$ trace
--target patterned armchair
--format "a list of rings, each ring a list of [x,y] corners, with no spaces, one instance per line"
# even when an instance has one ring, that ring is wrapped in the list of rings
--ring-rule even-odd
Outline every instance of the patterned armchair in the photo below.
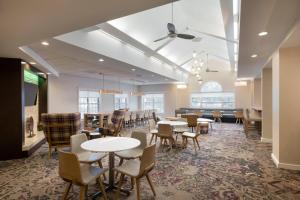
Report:
[[[125,111],[119,110],[115,110],[112,115],[111,122],[113,123],[109,123],[108,126],[103,128],[103,132],[102,133],[105,137],[106,135],[115,136],[119,136],[122,128],[124,119]]]
[[[79,133],[80,127],[80,113],[71,113],[49,114],[45,114],[45,113],[41,115],[41,120],[43,125],[43,129],[45,136],[46,139],[49,145],[49,153],[48,155],[51,159],[52,147],[58,148],[56,147],[63,147],[70,146],[70,136]]]

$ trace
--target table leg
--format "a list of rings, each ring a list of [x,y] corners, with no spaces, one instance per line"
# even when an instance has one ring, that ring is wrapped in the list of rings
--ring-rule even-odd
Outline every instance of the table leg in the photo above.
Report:
[[[109,187],[112,188],[114,187],[114,166],[115,168],[114,163],[115,165],[114,161],[115,162],[114,156],[115,158],[114,153],[115,152],[109,152]]]

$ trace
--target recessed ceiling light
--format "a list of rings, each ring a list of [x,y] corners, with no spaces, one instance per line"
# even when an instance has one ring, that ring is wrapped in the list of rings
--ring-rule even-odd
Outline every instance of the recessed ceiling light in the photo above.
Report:
[[[268,35],[268,32],[264,31],[257,34],[260,36],[264,36]]]
[[[31,65],[36,65],[36,63],[34,62],[30,62]]]
[[[137,70],[133,68],[131,70],[133,71]]]
[[[49,44],[50,43],[46,41],[42,41],[41,44],[45,46],[48,46]]]
[[[105,60],[101,58],[100,57],[99,62],[103,62]]]
[[[47,75],[51,75],[52,74],[48,72]]]
[[[21,65],[22,63],[23,65],[28,63],[24,62],[26,61],[21,61]]]
[[[45,75],[44,74],[43,72],[37,72],[37,74],[41,75]]]
[[[255,58],[259,55],[256,54],[251,55],[252,58]]]

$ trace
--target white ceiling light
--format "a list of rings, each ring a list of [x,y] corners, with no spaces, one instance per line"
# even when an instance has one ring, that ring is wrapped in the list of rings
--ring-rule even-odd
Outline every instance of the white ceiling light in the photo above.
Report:
[[[21,61],[21,64],[26,65],[24,64],[28,64],[24,61]]]
[[[235,84],[235,86],[239,87],[242,86],[247,86],[247,81],[236,81]]]
[[[133,71],[137,70],[133,68],[131,70]]]
[[[104,59],[100,58],[99,61],[100,62],[104,62]]]
[[[45,46],[49,46],[49,42],[45,41],[42,41],[41,44]]]
[[[251,55],[252,58],[255,58],[259,55],[256,54]]]
[[[260,36],[264,36],[268,35],[268,32],[264,31],[257,34]]]
[[[197,57],[197,52],[195,51],[194,50],[192,55],[194,59],[195,58]]]
[[[34,62],[30,62],[31,65],[36,65],[36,63]]]
[[[177,89],[186,89],[187,87],[187,85],[185,84],[178,84],[177,87]]]

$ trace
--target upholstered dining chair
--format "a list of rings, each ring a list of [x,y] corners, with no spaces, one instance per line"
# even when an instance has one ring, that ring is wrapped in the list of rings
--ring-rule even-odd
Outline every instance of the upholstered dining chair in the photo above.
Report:
[[[200,137],[200,132],[201,128],[200,124],[198,124],[196,130],[195,134],[194,132],[184,132],[182,135],[182,139],[183,143],[182,144],[183,148],[187,148],[186,147],[188,143],[188,139],[192,139],[194,146],[195,152],[197,152],[197,150],[196,143],[197,145],[200,150],[200,146],[198,140],[199,135]]]
[[[59,150],[59,175],[64,181],[68,182],[68,184],[63,196],[63,199],[67,199],[68,194],[72,185],[74,184],[80,186],[80,195],[79,199],[84,200],[86,197],[87,192],[88,184],[92,183],[96,180],[100,186],[100,189],[102,193],[105,200],[107,200],[107,198],[105,190],[102,182],[101,175],[105,173],[108,170],[99,167],[93,166],[89,164],[84,164],[80,163],[77,155],[73,153]]]
[[[160,139],[160,145],[165,144],[167,144],[167,140],[169,141],[169,145],[170,149],[172,149],[172,145],[176,144],[175,143],[175,141],[173,137],[173,130],[171,125],[169,124],[158,124],[158,131],[157,135]]]
[[[153,140],[154,139],[155,139],[155,143],[157,142],[157,138],[158,130],[156,128],[156,124],[154,120],[155,119],[149,119],[149,133],[151,134],[151,138],[149,144],[151,144]]]
[[[221,117],[222,119],[222,113],[219,111],[212,111],[212,116],[215,122],[220,122],[221,123],[222,122]]]
[[[116,195],[117,195],[116,199],[119,199],[120,191],[121,188],[124,180],[124,175],[131,177],[133,181],[134,180],[136,187],[136,199],[139,200],[141,199],[140,194],[140,179],[145,176],[146,176],[148,182],[155,197],[156,195],[155,190],[150,178],[149,173],[154,168],[155,164],[155,149],[156,145],[154,144],[150,146],[149,146],[144,149],[141,157],[140,160],[136,159],[134,160],[130,160],[126,162],[122,165],[114,169],[118,172],[121,173],[121,174],[118,191]]]
[[[44,134],[49,146],[49,148],[48,157],[51,158],[52,152],[52,148],[69,147],[70,145],[70,138],[71,136],[80,132],[80,113],[69,113],[49,114],[44,113],[41,115],[41,119],[43,127]]]
[[[102,159],[107,155],[104,153],[98,153],[87,151],[81,148],[81,144],[86,141],[88,140],[86,134],[82,133],[80,134],[72,135],[71,138],[71,152],[77,155],[79,162],[82,163],[91,164],[97,162],[99,166],[99,167],[103,168],[102,162],[101,159]],[[106,179],[105,174],[102,175],[104,175],[104,179]]]
[[[194,129],[197,125],[197,121],[198,115],[194,114],[189,114],[185,116],[187,120],[188,126],[190,128],[192,128],[192,133],[194,130]]]

